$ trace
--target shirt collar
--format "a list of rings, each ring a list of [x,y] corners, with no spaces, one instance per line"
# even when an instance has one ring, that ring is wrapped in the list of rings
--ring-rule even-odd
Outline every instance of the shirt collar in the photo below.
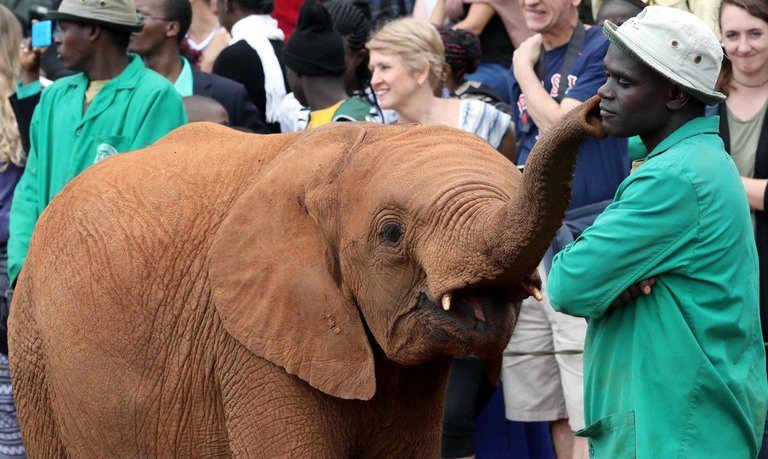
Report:
[[[182,69],[177,79],[174,83],[174,87],[181,97],[188,97],[193,95],[193,75],[191,67],[187,59],[181,56],[182,64]]]
[[[134,87],[137,83],[137,77],[141,71],[145,68],[141,58],[137,54],[128,53],[128,58],[129,62],[125,69],[116,77],[110,80],[108,84],[111,87],[115,87],[115,89],[129,89]],[[88,86],[89,80],[85,73],[81,72],[74,76],[72,78],[69,82],[69,86],[81,86],[84,88]]]
[[[686,123],[660,142],[647,157],[647,159],[662,153],[677,144],[691,137],[701,134],[713,134],[717,135],[719,132],[719,116],[710,116],[708,117],[698,117]]]

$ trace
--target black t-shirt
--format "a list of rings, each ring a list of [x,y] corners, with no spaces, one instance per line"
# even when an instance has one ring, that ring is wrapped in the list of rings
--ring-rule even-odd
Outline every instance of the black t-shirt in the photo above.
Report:
[[[488,23],[479,37],[482,52],[481,61],[491,63],[498,63],[505,67],[511,67],[512,55],[514,51],[514,47],[501,19],[497,13],[492,18]]]

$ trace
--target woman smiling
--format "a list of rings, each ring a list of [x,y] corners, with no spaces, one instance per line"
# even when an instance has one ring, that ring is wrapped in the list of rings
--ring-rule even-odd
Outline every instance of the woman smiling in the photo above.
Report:
[[[726,147],[736,163],[748,196],[756,231],[761,271],[761,312],[764,338],[768,337],[768,252],[768,220],[765,213],[767,195],[768,173],[768,120],[765,115],[768,108],[768,2],[764,0],[723,0],[720,9],[720,22],[723,46],[728,59],[724,60],[723,67],[718,83],[718,89],[728,96],[725,103],[720,106],[720,132]]]
[[[513,160],[515,155],[514,126],[510,124],[510,117],[485,102],[474,100],[444,99],[434,95],[434,88],[441,87],[444,76],[444,49],[439,33],[429,22],[406,18],[386,24],[367,44],[370,54],[369,66],[372,72],[371,85],[382,109],[393,109],[398,115],[400,122],[419,123],[438,123],[458,128],[478,135],[507,157]]]
[[[768,219],[766,213],[768,174],[768,119],[765,114],[768,109],[768,0],[723,0],[720,7],[720,24],[723,47],[728,59],[724,60],[717,88],[728,97],[719,107],[720,123],[720,134],[727,150],[735,161],[748,197],[755,231],[760,271],[760,311],[763,341],[768,341]],[[768,436],[764,435],[760,457],[768,457]]]

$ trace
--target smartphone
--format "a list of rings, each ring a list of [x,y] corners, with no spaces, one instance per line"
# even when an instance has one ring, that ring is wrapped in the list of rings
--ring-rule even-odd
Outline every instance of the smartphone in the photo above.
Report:
[[[52,44],[52,30],[53,28],[51,20],[44,20],[32,24],[31,33],[31,44],[32,48],[38,48],[47,47]]]

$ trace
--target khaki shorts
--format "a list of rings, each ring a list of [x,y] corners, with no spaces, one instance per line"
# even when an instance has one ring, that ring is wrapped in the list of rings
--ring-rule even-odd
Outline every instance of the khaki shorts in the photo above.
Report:
[[[567,418],[572,430],[576,431],[584,428],[583,402],[583,348],[586,331],[586,319],[565,315],[552,309],[544,287],[542,293],[543,301],[539,302],[531,297],[523,301],[516,327],[509,343],[504,351],[502,377],[506,418],[515,421],[553,421]],[[539,273],[543,285],[546,281],[543,269],[539,265]]]

